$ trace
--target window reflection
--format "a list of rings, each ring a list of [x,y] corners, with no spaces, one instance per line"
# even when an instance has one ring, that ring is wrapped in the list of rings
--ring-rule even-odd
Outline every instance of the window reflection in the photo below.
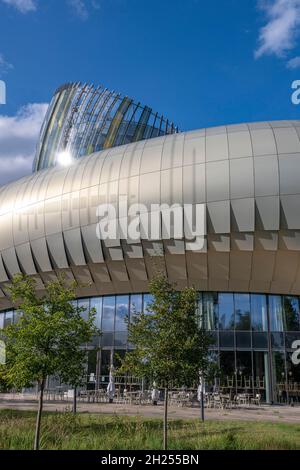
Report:
[[[285,318],[285,325],[286,331],[299,331],[300,327],[300,322],[299,303],[298,299],[296,297],[286,296],[283,299],[284,310]]]
[[[206,292],[208,293],[203,293],[202,300],[202,302],[203,310],[202,310],[204,318],[204,327],[209,330],[216,330],[218,326],[217,322],[218,320],[218,297],[216,293],[212,293]]]
[[[95,309],[96,313],[95,318],[95,324],[98,329],[101,329],[102,310],[102,297],[91,298],[91,303],[90,307]]]
[[[127,327],[126,318],[128,317],[129,309],[129,296],[127,295],[123,295],[121,296],[117,296],[116,301],[116,311],[115,326],[115,330],[118,331],[127,331]]]
[[[250,298],[249,294],[235,294],[234,296],[235,308],[235,328],[238,330],[250,330]]]
[[[13,322],[13,311],[9,311],[5,313],[5,316],[4,327],[6,327],[12,324]]]
[[[149,294],[146,294],[144,295],[143,310],[145,314],[150,314],[152,313],[150,309],[151,304],[153,301],[153,296]]]
[[[78,308],[82,308],[82,310],[81,315],[84,320],[88,320],[89,312],[89,300],[83,299],[79,300],[78,301]]]
[[[110,296],[108,297],[104,297],[103,299],[103,303],[102,324],[102,331],[105,332],[113,331],[114,329],[115,304],[115,298],[114,296]]]
[[[252,330],[257,331],[267,331],[268,328],[267,323],[267,311],[266,296],[259,294],[251,294],[251,320]]]
[[[141,294],[137,294],[135,295],[131,295],[130,298],[130,319],[132,319],[135,315],[139,315],[142,311],[142,296]]]
[[[219,303],[219,328],[224,330],[229,329],[234,329],[234,309],[233,294],[232,294],[223,293],[218,295]]]
[[[283,331],[283,317],[282,304],[281,297],[279,296],[269,296],[269,306],[270,326],[270,330],[273,331],[279,331],[279,332]]]

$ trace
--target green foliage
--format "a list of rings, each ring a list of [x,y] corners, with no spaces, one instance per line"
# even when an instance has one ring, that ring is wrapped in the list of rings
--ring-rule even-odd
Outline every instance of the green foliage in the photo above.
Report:
[[[81,413],[75,416],[69,412],[63,413],[51,413],[45,412],[42,429],[41,449],[46,450],[146,450],[161,450],[161,433],[162,421],[158,419],[147,418],[140,416],[134,417],[115,415]],[[223,419],[210,420],[202,424],[199,419],[171,420],[169,424],[169,449],[176,450],[267,450],[300,450],[300,426],[296,424],[266,422],[254,420],[244,421]],[[0,410],[0,450],[31,450],[34,433],[35,412],[10,410]]]
[[[203,322],[197,311],[198,294],[194,288],[187,288],[178,292],[173,285],[163,275],[157,275],[150,284],[150,292],[154,298],[150,304],[147,312],[134,315],[129,325],[129,341],[135,349],[126,354],[120,370],[141,377],[147,377],[155,381],[161,386],[191,386],[199,381],[199,371],[206,372],[210,364],[209,360],[208,349],[211,342],[211,337],[202,327]]]
[[[94,311],[88,312],[88,320],[82,318],[83,309],[76,306],[72,302],[75,298],[75,284],[66,285],[64,277],[60,277],[55,281],[46,284],[43,296],[38,296],[35,289],[35,280],[26,276],[18,275],[14,278],[10,290],[13,303],[18,306],[20,315],[16,323],[5,328],[3,334],[6,345],[7,361],[4,371],[5,381],[17,388],[30,386],[35,382],[43,383],[47,376],[56,375],[60,377],[63,382],[75,385],[79,384],[83,373],[85,358],[85,352],[80,347],[89,341],[97,331],[94,325]]]

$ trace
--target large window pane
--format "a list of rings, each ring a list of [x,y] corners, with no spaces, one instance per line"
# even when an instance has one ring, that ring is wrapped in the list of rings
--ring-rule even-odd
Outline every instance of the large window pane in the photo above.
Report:
[[[12,324],[13,322],[13,311],[7,311],[5,314],[4,328],[5,327],[6,327]]]
[[[219,302],[219,328],[223,330],[230,329],[234,329],[234,309],[233,294],[227,294],[221,293],[223,294],[219,294],[218,298]]]
[[[283,300],[284,311],[285,317],[285,327],[286,331],[299,331],[300,327],[300,323],[299,304],[298,298],[289,296],[285,296]]]
[[[270,401],[269,387],[270,387],[269,369],[268,360],[268,352],[263,352],[253,351],[253,367],[254,389],[254,393],[261,395],[262,400],[269,403]]]
[[[266,296],[259,294],[251,294],[251,320],[252,330],[257,331],[267,331],[267,313]]]
[[[237,351],[236,356],[236,365],[237,367],[236,374],[237,392],[250,392],[253,387],[252,376],[252,356],[251,352]]]
[[[102,324],[102,331],[105,332],[113,331],[114,329],[115,304],[115,299],[114,295],[109,297],[104,297],[103,299],[103,303]]]
[[[251,347],[251,332],[239,331],[237,331],[236,334],[236,348],[239,349],[250,349]]]
[[[250,298],[249,294],[235,294],[234,296],[235,308],[235,328],[238,330],[250,330]]]
[[[130,296],[130,318],[133,318],[134,315],[139,315],[142,311],[142,294],[136,294]]]
[[[107,383],[109,379],[109,375],[110,367],[112,360],[112,351],[110,350],[102,350],[101,353],[101,367],[100,372],[101,376],[100,379],[100,383],[105,384]]]
[[[285,358],[285,354],[282,352],[272,352],[272,362],[273,382],[273,386],[274,400],[278,402],[287,402],[287,385],[286,381]]]
[[[126,317],[128,317],[129,311],[129,296],[127,295],[120,295],[122,296],[117,296],[116,301],[116,309],[115,330],[118,331],[127,331],[127,328]]]
[[[204,325],[207,330],[216,330],[218,327],[218,297],[216,293],[203,293],[202,299],[203,313],[204,321]]]
[[[268,334],[264,332],[253,332],[252,335],[252,340],[253,348],[256,349],[268,349]]]
[[[236,370],[235,363],[235,357],[234,352],[230,351],[220,351],[220,386],[223,391],[232,391],[235,387],[235,374]]]
[[[269,296],[269,308],[270,326],[270,330],[273,331],[279,331],[279,332],[283,331],[283,318],[282,301],[281,296]]]
[[[151,304],[153,300],[153,296],[149,294],[145,294],[144,297],[144,302],[143,309],[144,313],[149,314],[151,314],[150,308],[150,304]]]
[[[232,331],[221,331],[219,334],[220,349],[221,348],[234,348],[234,332]]]
[[[91,298],[91,305],[90,303],[91,308],[94,308],[96,312],[95,320],[95,324],[97,328],[101,329],[102,310],[102,297],[97,297],[95,298]]]
[[[89,300],[83,299],[79,300],[78,301],[78,308],[81,308],[82,310],[81,314],[82,318],[86,320],[88,319],[89,311]]]

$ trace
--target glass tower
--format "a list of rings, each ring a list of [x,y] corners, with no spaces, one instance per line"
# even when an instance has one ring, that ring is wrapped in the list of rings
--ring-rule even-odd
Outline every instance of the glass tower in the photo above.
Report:
[[[124,97],[115,92],[102,87],[78,83],[69,83],[58,88],[54,95],[47,112],[41,131],[33,166],[33,170],[36,171],[56,165],[59,153],[66,152],[74,159],[79,158],[104,149],[164,135],[178,132],[178,128],[171,122],[148,107],[128,97]]]

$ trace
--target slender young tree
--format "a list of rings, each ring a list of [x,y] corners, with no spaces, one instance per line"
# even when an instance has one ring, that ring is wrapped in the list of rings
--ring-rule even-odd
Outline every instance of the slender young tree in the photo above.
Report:
[[[147,312],[134,315],[129,324],[129,341],[134,349],[126,353],[122,362],[121,371],[140,377],[146,377],[164,388],[164,423],[163,444],[166,451],[168,444],[168,392],[171,387],[191,386],[199,382],[199,371],[205,372],[209,366],[209,358],[208,349],[211,342],[211,336],[204,331],[203,324],[197,311],[198,294],[194,288],[187,288],[178,292],[165,276],[158,274],[150,284],[150,291],[154,300],[149,304]]]
[[[63,382],[74,385],[78,385],[82,379],[86,360],[86,353],[81,346],[90,341],[93,335],[99,333],[95,326],[94,318],[95,314],[93,308],[87,314],[87,319],[82,318],[83,308],[78,308],[73,301],[75,297],[75,283],[67,285],[64,278],[60,277],[56,280],[45,285],[45,291],[43,296],[38,296],[35,289],[35,282],[32,278],[18,274],[13,280],[10,290],[12,301],[17,307],[20,314],[17,322],[5,328],[3,334],[6,346],[7,358],[4,373],[6,381],[17,388],[27,387],[37,383],[39,388],[39,396],[34,445],[34,449],[38,451],[40,444],[40,435],[44,393],[47,377],[52,375],[59,376]]]

